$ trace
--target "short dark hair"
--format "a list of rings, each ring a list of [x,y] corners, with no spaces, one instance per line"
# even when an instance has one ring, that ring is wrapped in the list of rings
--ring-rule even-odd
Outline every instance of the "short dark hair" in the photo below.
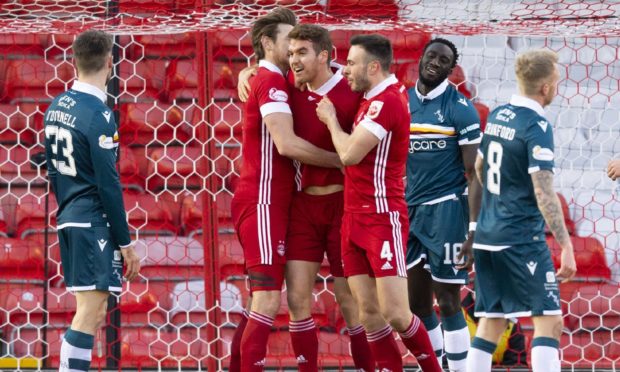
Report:
[[[324,50],[328,52],[328,63],[331,59],[332,43],[328,30],[318,25],[306,24],[298,24],[290,31],[288,36],[292,39],[308,41],[312,42],[315,51],[317,55]]]
[[[106,57],[111,53],[113,45],[113,36],[99,30],[88,30],[78,35],[72,45],[73,52],[78,72],[85,74],[90,74],[95,73],[103,69],[106,63]]]
[[[436,43],[440,43],[445,45],[450,48],[453,53],[454,57],[454,59],[452,63],[451,68],[455,67],[457,63],[459,58],[459,54],[455,45],[450,41],[446,39],[437,37],[433,39],[426,44],[423,50],[423,55],[429,47],[433,44]]]
[[[379,62],[383,71],[389,71],[392,63],[393,53],[391,43],[389,39],[379,34],[364,34],[362,35],[356,35],[351,38],[350,42],[351,46],[357,45],[363,48],[369,54],[376,58]]]
[[[275,42],[277,36],[279,24],[288,24],[292,26],[296,26],[296,18],[294,14],[290,9],[284,8],[277,8],[265,16],[264,16],[257,19],[254,23],[251,31],[252,43],[253,49],[257,60],[265,59],[265,52],[262,46],[261,41],[262,37],[266,36]]]

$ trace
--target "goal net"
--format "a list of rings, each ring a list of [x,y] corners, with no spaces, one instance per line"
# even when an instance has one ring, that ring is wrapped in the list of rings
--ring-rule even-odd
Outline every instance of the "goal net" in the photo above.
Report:
[[[606,177],[607,161],[620,157],[619,4],[614,1],[586,0],[487,0],[451,1],[407,0],[389,1],[367,0],[136,0],[98,1],[0,0],[0,369],[58,368],[61,339],[75,311],[75,297],[64,289],[55,218],[56,203],[49,189],[41,159],[43,139],[43,114],[54,96],[69,88],[75,78],[70,45],[77,33],[93,27],[115,34],[114,77],[108,89],[109,102],[116,116],[120,135],[120,171],[128,220],[143,265],[139,280],[123,286],[123,296],[111,299],[106,324],[96,335],[92,368],[220,370],[228,367],[231,340],[249,295],[243,272],[243,252],[231,225],[230,204],[242,161],[240,154],[243,106],[236,96],[237,72],[254,61],[248,31],[254,19],[278,5],[292,8],[302,21],[323,25],[331,29],[336,60],[344,62],[351,35],[376,31],[392,39],[395,55],[393,70],[404,83],[414,85],[423,45],[435,35],[453,41],[462,55],[450,81],[472,99],[485,123],[489,110],[508,101],[516,87],[513,69],[516,53],[531,47],[546,47],[558,52],[562,68],[558,96],[546,111],[553,126],[557,158],[555,184],[563,202],[565,217],[575,248],[578,268],[577,279],[560,287],[564,326],[561,342],[562,365],[566,370],[617,368],[620,355],[620,207],[618,185]],[[325,264],[317,278],[313,293],[312,314],[319,328],[319,364],[327,369],[353,367],[345,325],[333,295],[333,281]],[[296,367],[289,335],[285,293],[269,339],[267,367]],[[528,349],[534,332],[530,321],[523,320],[508,339],[496,365],[523,366],[529,363]],[[560,249],[551,235],[546,237],[558,266]],[[464,311],[470,310],[469,288],[463,288]],[[406,363],[416,364],[414,358],[403,350]]]

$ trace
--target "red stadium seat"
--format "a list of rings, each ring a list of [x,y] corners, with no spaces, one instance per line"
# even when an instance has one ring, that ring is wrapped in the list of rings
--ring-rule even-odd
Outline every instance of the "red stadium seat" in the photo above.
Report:
[[[184,60],[177,59],[170,62],[166,71],[165,89],[167,94],[168,101],[172,102],[173,100],[190,101],[194,99],[198,99],[198,75],[196,61],[184,59]]]
[[[412,62],[407,62],[399,64],[395,66],[395,73],[398,79],[402,82],[404,86],[408,88],[413,87],[416,83],[419,76],[419,61],[414,61]]]
[[[129,54],[132,59],[137,60],[142,57],[153,58],[158,58],[164,60],[192,57],[196,54],[196,44],[193,32],[181,34],[174,33],[170,34],[137,35],[132,38],[136,41],[128,46],[129,50]]]
[[[0,55],[3,55],[3,58],[17,56],[44,56],[44,48],[42,44],[42,35],[38,34],[18,33],[4,33],[0,35]],[[6,8],[9,4],[2,5],[4,11],[10,10]]]
[[[136,252],[139,258],[145,257],[141,262],[142,266],[141,271],[142,276],[153,281],[176,281],[199,280],[204,279],[204,250],[202,245],[197,240],[185,237],[178,236],[176,237],[168,237],[148,238],[140,239],[136,245]]]
[[[43,187],[47,185],[45,177],[46,171],[41,168],[33,168],[30,161],[31,156],[35,154],[44,152],[44,147],[39,147],[25,148],[21,146],[16,146],[8,147],[0,146],[0,184],[5,185],[9,184],[13,187]]]
[[[123,330],[121,342],[121,354],[123,357],[121,361],[121,367],[127,369],[156,367],[169,368],[178,368],[182,365],[185,368],[191,368],[195,370],[197,365],[196,361],[204,358],[205,356],[201,354],[201,347],[202,343],[200,335],[192,334],[191,329],[181,329],[177,332],[173,331],[142,328],[128,328]]]
[[[0,104],[0,144],[4,144],[8,145],[19,144],[29,147],[37,143],[39,133],[42,138],[43,118],[43,114],[46,108],[32,103],[23,103],[17,106],[12,104]]]
[[[0,206],[0,237],[4,237],[4,238],[8,237],[8,225],[7,220],[8,212],[8,208],[6,208],[1,203]]]
[[[134,146],[143,145],[164,145],[174,143],[186,143],[191,140],[192,132],[192,125],[191,121],[193,117],[194,106],[182,105],[173,105],[163,104],[155,102],[127,103],[121,106],[121,122],[119,133],[121,143]]]
[[[46,221],[45,198],[42,194],[37,196],[30,194],[21,197],[15,208],[15,235],[23,239],[27,238],[31,235],[43,232],[46,226]],[[49,216],[49,232],[55,237],[56,219],[55,214],[58,207],[54,195],[50,191],[49,196],[48,212]]]
[[[399,7],[394,0],[365,0],[360,2],[360,0],[342,0],[338,1],[329,1],[326,10],[329,15],[336,17],[342,16],[347,17],[356,17],[354,16],[364,17],[390,19],[397,19]]]
[[[606,261],[604,248],[600,242],[595,238],[589,237],[585,237],[571,236],[577,265],[577,277],[607,279],[611,279],[611,271]],[[550,249],[552,257],[554,261],[554,265],[558,268],[560,264],[561,248],[555,239],[552,235],[547,235],[546,239]]]
[[[473,103],[479,115],[480,119],[480,128],[481,132],[484,132],[490,111],[489,107],[486,105],[478,101],[477,101]]]
[[[563,332],[560,343],[560,353],[561,359],[564,363],[568,363],[576,368],[587,368],[593,370],[600,370],[605,368],[604,364],[608,364],[603,359],[605,345],[610,344],[612,335],[610,331],[590,332],[578,332],[568,334]]]
[[[121,61],[117,67],[116,73],[119,78],[120,86],[120,91],[119,100],[122,102],[152,102],[157,100],[162,97],[166,65],[169,62],[164,60],[140,59],[143,57],[138,55],[135,59],[140,61],[132,62],[125,60]],[[134,42],[129,45],[135,45]]]
[[[171,14],[174,9],[175,1],[173,0],[118,0],[119,12],[125,13],[145,15],[158,14]]]
[[[213,102],[209,108],[211,112],[215,137],[222,142],[226,142],[227,139],[234,138],[241,139],[242,123],[243,114],[241,108],[237,103],[229,102]],[[201,112],[197,110],[195,114],[201,114]],[[198,120],[194,120],[194,122],[198,122]]]
[[[147,189],[158,191],[164,189],[168,190],[173,189],[191,189],[195,190],[204,188],[202,176],[208,174],[207,170],[210,163],[206,155],[201,147],[167,147],[165,148],[158,148],[151,151],[149,156],[150,160],[148,168],[147,185]]]
[[[218,233],[219,259],[219,266],[222,279],[231,276],[240,276],[244,274],[244,256],[242,247],[238,240],[237,235],[233,233]]]
[[[141,235],[174,235],[177,231],[177,226],[173,223],[171,207],[168,203],[162,200],[157,200],[152,195],[148,194],[124,193],[123,197],[125,208],[127,212],[128,220],[131,234],[134,230],[138,230]]]
[[[143,192],[145,184],[143,177],[140,174],[138,165],[133,151],[127,147],[121,145],[119,153],[119,162],[118,166],[119,170],[121,183],[124,188],[137,190],[139,192]]]
[[[183,199],[181,207],[181,223],[184,233],[188,235],[197,230],[202,230],[203,208],[203,201],[201,196],[197,197],[195,202],[193,196],[188,196]],[[220,231],[228,231],[233,229],[230,212],[232,196],[228,193],[224,192],[219,192],[216,197],[215,207],[217,208],[218,226]]]
[[[72,66],[68,63],[61,63],[55,66],[51,66],[47,61],[40,59],[30,59],[26,60],[16,60],[8,62],[7,67],[2,101],[14,103],[21,102],[49,102],[56,96],[70,87],[70,83],[74,77],[74,71]]]
[[[568,301],[568,317],[567,325],[570,329],[577,330],[584,329],[589,330],[606,329],[613,330],[620,322],[620,288],[618,285],[606,284],[590,285],[581,287],[575,290]]]
[[[171,307],[170,292],[174,284],[163,282],[152,282],[146,283],[132,282],[125,287],[121,296],[120,307],[122,315],[121,319],[124,325],[131,327],[159,327],[167,323],[166,313]]]
[[[9,238],[0,238],[0,281],[5,282],[20,282],[27,281],[32,283],[40,281],[41,282],[45,279],[44,264],[44,252],[43,247],[32,242]]]

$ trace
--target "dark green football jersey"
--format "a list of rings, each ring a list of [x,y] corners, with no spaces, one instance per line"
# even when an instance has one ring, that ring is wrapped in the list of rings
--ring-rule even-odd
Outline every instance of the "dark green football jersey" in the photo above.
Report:
[[[544,170],[554,171],[554,150],[552,126],[543,116],[544,112],[542,106],[531,99],[514,95],[509,104],[498,107],[490,113],[478,154],[484,158],[482,181],[483,191],[482,202],[475,237],[474,247],[480,249],[497,250],[512,245],[545,241],[544,220],[538,208],[531,177],[532,173]]]
[[[424,97],[420,95],[415,87],[409,88],[409,107],[411,116],[409,150],[407,162],[407,177],[406,198],[408,206],[414,206],[427,203],[433,203],[448,197],[456,198],[464,193],[467,184],[460,146],[480,143],[481,136],[479,115],[473,104],[445,80],[445,81]]]
[[[45,113],[45,149],[50,182],[58,203],[57,223],[59,228],[70,227],[109,226],[115,243],[120,246],[128,245],[130,241],[119,176],[116,166],[118,151],[118,133],[113,113],[104,103],[106,98],[105,93],[93,86],[82,82],[75,82],[72,89],[56,97]]]

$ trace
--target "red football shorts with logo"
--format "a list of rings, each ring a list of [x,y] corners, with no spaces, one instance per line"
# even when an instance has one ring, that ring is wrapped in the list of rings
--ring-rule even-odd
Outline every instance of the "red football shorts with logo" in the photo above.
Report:
[[[409,224],[407,213],[394,211],[386,213],[344,213],[342,225],[342,256],[345,276],[348,277],[356,275],[367,274],[372,277],[381,277],[394,276],[407,277],[405,253]]]
[[[289,217],[289,206],[275,205],[264,205],[253,203],[242,203],[233,201],[231,205],[231,212],[234,225],[240,242],[244,252],[245,268],[249,278],[251,291],[281,290],[284,277],[284,271],[286,260],[286,235]]]
[[[303,192],[297,192],[293,198],[290,211],[290,218],[287,239],[287,260],[296,260],[321,263],[327,253],[331,276],[344,277],[341,255],[341,237],[340,233],[344,206],[344,192],[338,192],[326,195],[310,195]]]

